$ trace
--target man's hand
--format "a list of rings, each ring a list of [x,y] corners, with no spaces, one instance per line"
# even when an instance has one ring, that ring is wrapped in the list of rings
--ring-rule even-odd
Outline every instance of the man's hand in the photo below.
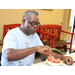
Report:
[[[39,53],[41,53],[44,57],[48,58],[46,57],[51,55],[50,54],[56,58],[60,58],[59,59],[64,61],[62,62],[64,62],[68,65],[72,65],[73,64],[73,60],[72,57],[68,56],[65,56],[57,54],[53,52],[52,51],[51,47],[50,49],[49,46],[38,46],[37,48]]]
[[[63,58],[63,62],[64,62],[68,65],[72,65],[73,63],[73,59],[69,56],[64,56]]]
[[[48,46],[38,46],[38,52],[44,56],[45,57],[50,56],[51,52],[52,54],[52,49]]]

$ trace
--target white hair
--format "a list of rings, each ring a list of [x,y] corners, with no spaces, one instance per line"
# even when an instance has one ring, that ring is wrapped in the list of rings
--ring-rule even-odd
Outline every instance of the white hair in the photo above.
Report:
[[[32,14],[35,15],[39,17],[39,16],[38,12],[37,12],[33,10],[28,10],[30,11],[26,11],[23,16],[23,19],[25,19],[30,15],[28,14]]]

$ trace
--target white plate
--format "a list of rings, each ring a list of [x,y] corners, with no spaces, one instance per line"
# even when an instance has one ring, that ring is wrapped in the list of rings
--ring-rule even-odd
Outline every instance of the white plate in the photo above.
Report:
[[[51,66],[62,66],[63,62],[61,60],[61,63],[53,63],[49,61],[48,60],[47,58],[46,60],[47,64]]]

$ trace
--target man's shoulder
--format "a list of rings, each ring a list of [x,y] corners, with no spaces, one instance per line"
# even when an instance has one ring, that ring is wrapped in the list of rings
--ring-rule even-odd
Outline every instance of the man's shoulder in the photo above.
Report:
[[[7,34],[15,34],[19,32],[19,28],[17,27],[15,28],[14,28],[8,31]]]
[[[17,26],[16,28],[14,28],[8,31],[5,36],[7,36],[7,37],[12,35],[13,36],[17,35],[18,32],[19,34],[19,30]]]

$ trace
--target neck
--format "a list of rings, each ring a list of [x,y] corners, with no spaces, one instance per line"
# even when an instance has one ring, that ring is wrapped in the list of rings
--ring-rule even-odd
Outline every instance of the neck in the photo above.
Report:
[[[24,27],[22,27],[22,24],[19,28],[24,34],[29,35],[31,34],[28,34],[28,33],[24,31]]]

